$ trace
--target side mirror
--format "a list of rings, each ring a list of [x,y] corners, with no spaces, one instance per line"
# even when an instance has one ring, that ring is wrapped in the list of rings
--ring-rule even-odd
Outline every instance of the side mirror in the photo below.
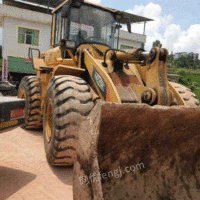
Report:
[[[129,22],[127,24],[127,28],[129,33],[131,33],[131,23],[129,18]]]
[[[62,18],[68,18],[68,17],[70,13],[70,5],[69,4],[65,4],[62,8],[61,15]]]
[[[121,29],[122,27],[122,25],[118,24],[116,25],[116,29]]]

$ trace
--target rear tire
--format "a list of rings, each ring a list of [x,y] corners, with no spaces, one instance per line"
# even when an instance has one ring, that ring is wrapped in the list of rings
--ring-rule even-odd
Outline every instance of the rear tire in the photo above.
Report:
[[[38,129],[42,127],[42,118],[41,114],[36,111],[41,109],[41,100],[36,97],[41,96],[41,88],[40,83],[36,83],[40,81],[40,78],[36,76],[25,76],[21,81],[20,86],[19,84],[18,96],[19,98],[26,99],[25,116],[25,128],[30,129]]]
[[[73,165],[77,146],[78,135],[79,125],[81,121],[87,116],[88,116],[94,105],[90,88],[84,80],[78,77],[70,76],[56,76],[51,79],[49,84],[45,100],[44,107],[43,134],[44,132],[44,142],[47,159],[52,165],[66,166]]]
[[[188,88],[180,84],[174,82],[170,82],[171,85],[178,91],[180,95],[184,100],[188,107],[189,106],[200,106],[200,103],[198,99],[197,99],[195,94],[193,93],[192,93],[191,89]]]

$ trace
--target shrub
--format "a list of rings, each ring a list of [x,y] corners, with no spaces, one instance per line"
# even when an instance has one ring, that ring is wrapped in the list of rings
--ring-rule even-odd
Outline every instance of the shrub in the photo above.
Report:
[[[192,85],[188,87],[193,91],[197,88],[193,85]]]
[[[181,70],[178,70],[177,74],[182,76],[186,76],[187,74],[185,70],[183,69],[179,69]]]

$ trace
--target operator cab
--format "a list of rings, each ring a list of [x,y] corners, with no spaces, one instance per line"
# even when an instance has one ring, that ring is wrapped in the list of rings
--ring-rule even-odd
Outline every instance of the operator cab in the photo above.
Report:
[[[81,44],[101,44],[109,47],[110,48],[114,48],[114,37],[116,30],[122,28],[121,24],[126,24],[130,33],[131,31],[131,23],[151,21],[151,19],[146,18],[124,12],[104,7],[88,2],[84,2],[84,0],[67,0],[64,2],[53,11],[53,25],[52,32],[53,38],[52,43],[52,47],[59,46],[61,41],[67,41],[69,45],[64,47],[68,48],[69,47],[75,49]],[[118,35],[118,41],[119,39],[119,33]]]
[[[116,22],[115,17],[111,12],[101,9],[92,5],[83,3],[79,8],[74,6],[70,5],[68,1],[65,5],[56,12],[56,25],[55,30],[56,28],[55,41],[55,46],[59,45],[59,42],[63,39],[75,41],[77,47],[81,44],[88,43],[92,43],[103,44],[110,47],[113,47],[114,41],[115,26]]]

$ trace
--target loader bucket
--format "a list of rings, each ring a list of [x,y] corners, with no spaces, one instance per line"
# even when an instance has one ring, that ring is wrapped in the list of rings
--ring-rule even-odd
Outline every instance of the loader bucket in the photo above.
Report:
[[[157,106],[151,107],[145,104],[120,104],[104,102],[98,102],[88,118],[82,122],[80,128],[79,141],[74,169],[74,182],[73,191],[75,200],[104,200],[131,200],[135,199],[144,200],[150,199],[155,200],[161,200],[200,199],[200,115],[200,107],[171,107]]]

